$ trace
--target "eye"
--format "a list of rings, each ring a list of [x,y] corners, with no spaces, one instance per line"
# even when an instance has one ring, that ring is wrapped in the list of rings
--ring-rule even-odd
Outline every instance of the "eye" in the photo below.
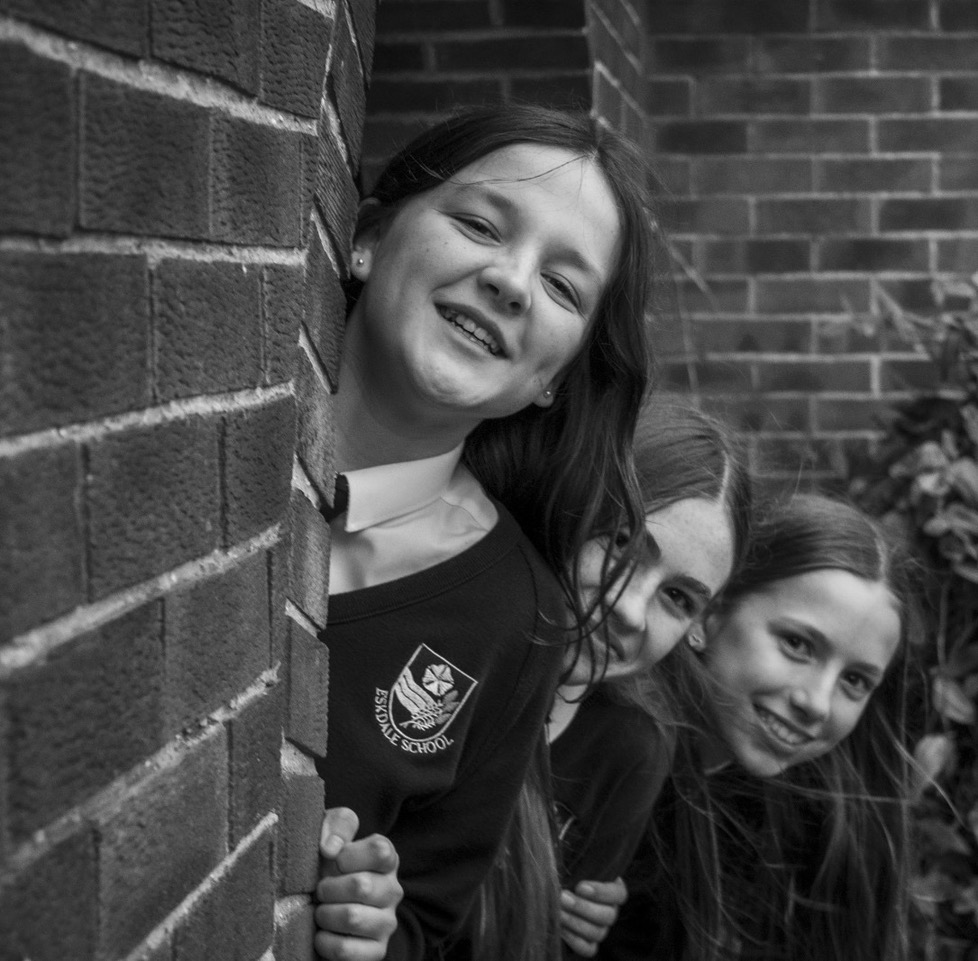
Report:
[[[470,232],[482,237],[489,239],[497,239],[497,233],[493,225],[482,218],[472,215],[457,214],[454,218]]]
[[[556,293],[559,298],[568,302],[576,309],[580,310],[580,300],[574,287],[561,276],[552,274],[549,274],[544,277],[545,281]]]
[[[869,696],[875,688],[875,684],[870,678],[863,674],[858,672],[848,672],[842,676],[843,684],[853,699],[861,699]]]
[[[812,654],[812,644],[806,639],[797,634],[789,633],[784,633],[778,636],[779,643],[783,651],[790,657],[797,660],[806,659]]]
[[[685,618],[691,619],[697,614],[697,606],[695,600],[685,591],[679,588],[671,587],[666,587],[664,592],[669,601]]]

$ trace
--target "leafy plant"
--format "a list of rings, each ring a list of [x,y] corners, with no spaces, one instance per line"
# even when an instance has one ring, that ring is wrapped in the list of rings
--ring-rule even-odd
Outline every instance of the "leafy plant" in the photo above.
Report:
[[[915,756],[924,773],[914,810],[919,861],[912,893],[918,911],[915,929],[920,957],[930,961],[976,961],[978,957],[978,681],[978,274],[966,280],[934,281],[932,308],[918,314],[907,311],[881,291],[871,322],[883,324],[935,361],[941,387],[897,406],[873,461],[852,466],[850,490],[855,500],[872,513],[904,529],[931,571],[923,584],[933,618],[924,654],[932,710],[915,748]]]

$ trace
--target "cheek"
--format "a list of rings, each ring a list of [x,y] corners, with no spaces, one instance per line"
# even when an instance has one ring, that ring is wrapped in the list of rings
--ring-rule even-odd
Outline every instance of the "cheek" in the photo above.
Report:
[[[644,641],[647,663],[654,664],[661,660],[675,648],[685,633],[685,625],[677,623],[674,619],[659,612],[648,617]]]

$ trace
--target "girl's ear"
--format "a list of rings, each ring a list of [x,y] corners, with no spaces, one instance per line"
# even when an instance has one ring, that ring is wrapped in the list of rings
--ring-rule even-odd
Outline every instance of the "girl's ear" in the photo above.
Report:
[[[554,402],[557,385],[556,379],[538,394],[533,403],[538,406],[544,408],[550,407]]]
[[[351,274],[363,283],[368,278],[371,270],[373,253],[381,234],[381,224],[378,215],[380,204],[375,198],[367,198],[360,203],[358,211],[358,221],[353,240],[351,263]]]

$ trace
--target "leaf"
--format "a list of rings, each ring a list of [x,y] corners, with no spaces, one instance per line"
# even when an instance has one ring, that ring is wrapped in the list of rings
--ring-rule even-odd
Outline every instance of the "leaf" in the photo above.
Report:
[[[953,741],[945,734],[933,734],[921,738],[914,750],[914,757],[927,779],[933,780],[946,771],[951,773],[956,765],[956,749]]]
[[[953,564],[952,568],[955,574],[964,579],[974,583],[978,584],[978,563],[970,560],[962,560]]]
[[[932,688],[932,696],[935,709],[947,720],[957,723],[968,725],[975,722],[975,706],[967,697],[959,684],[955,681],[938,673],[934,678]]]
[[[966,504],[978,507],[978,464],[971,458],[964,457],[956,460],[950,465],[947,471],[947,477],[952,487],[960,493]]]

